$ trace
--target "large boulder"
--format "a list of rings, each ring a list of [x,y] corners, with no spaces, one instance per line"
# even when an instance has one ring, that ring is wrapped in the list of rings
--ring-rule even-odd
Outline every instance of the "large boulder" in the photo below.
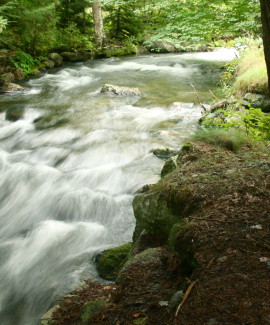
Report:
[[[55,66],[61,66],[63,61],[63,60],[62,56],[57,53],[51,53],[48,55],[48,59],[53,61]]]
[[[193,207],[194,198],[191,190],[186,186],[178,186],[176,183],[175,187],[171,186],[167,187],[164,180],[164,184],[161,182],[154,186],[147,192],[136,195],[133,201],[133,208],[136,221],[136,226],[141,229],[145,229],[149,234],[158,238],[166,240],[168,237],[172,226],[182,218],[187,216]],[[160,189],[156,187],[160,185]]]
[[[50,69],[54,68],[55,64],[53,60],[47,59],[44,63],[46,68],[49,69]]]
[[[80,51],[78,52],[62,52],[61,55],[64,61],[73,62],[79,62],[89,60],[91,56],[90,53],[89,53],[85,51]]]
[[[102,87],[101,92],[102,93],[103,93],[111,95],[124,96],[141,96],[141,93],[139,89],[137,88],[123,87],[107,84],[106,84]]]
[[[0,75],[0,87],[5,88],[6,88],[8,84],[9,84],[15,80],[15,75],[13,73],[9,72],[7,73],[3,73],[5,74]]]
[[[270,112],[270,97],[264,96],[266,95],[251,93],[246,93],[243,100],[250,104],[251,107],[256,108],[262,108],[260,109],[264,112]]]
[[[176,52],[176,50],[175,46],[171,43],[167,41],[162,40],[158,40],[147,46],[148,47],[146,48],[152,52],[163,53],[172,53]]]
[[[4,84],[3,89],[4,91],[13,92],[17,92],[26,91],[26,88],[23,87],[17,84],[13,83],[10,83],[5,85]]]

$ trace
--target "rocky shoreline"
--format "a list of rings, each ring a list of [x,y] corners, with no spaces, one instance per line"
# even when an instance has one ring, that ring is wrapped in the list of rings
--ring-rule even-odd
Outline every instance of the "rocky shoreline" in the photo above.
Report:
[[[160,181],[156,184],[146,186],[136,194],[133,203],[136,225],[132,244],[106,251],[97,261],[99,270],[106,269],[102,276],[116,283],[104,284],[88,280],[79,288],[59,301],[56,308],[42,318],[41,324],[74,324],[187,324],[267,324],[270,319],[269,273],[270,269],[269,243],[270,211],[270,163],[269,146],[244,144],[238,152],[231,151],[229,146],[223,148],[201,142],[191,142],[185,144],[177,155],[166,161]]]

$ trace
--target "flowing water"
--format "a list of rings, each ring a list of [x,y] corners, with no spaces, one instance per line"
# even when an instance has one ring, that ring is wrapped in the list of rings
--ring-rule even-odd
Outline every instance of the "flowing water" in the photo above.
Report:
[[[211,53],[152,55],[129,58],[100,60],[68,65],[23,83],[31,91],[14,94],[2,94],[0,98],[0,289],[0,325],[36,325],[40,317],[60,295],[72,289],[85,277],[98,278],[94,264],[96,254],[109,247],[113,247],[131,240],[135,222],[132,209],[132,201],[135,191],[145,184],[157,182],[163,162],[151,153],[152,148],[162,147],[179,148],[188,136],[193,133],[201,113],[201,106],[189,104],[197,100],[190,83],[197,89],[201,101],[210,101],[209,89],[215,90],[219,74],[218,65],[234,57],[233,51],[225,50]],[[99,92],[104,83],[140,88],[143,94],[142,98],[109,96]],[[5,119],[10,115],[19,119],[13,122]]]

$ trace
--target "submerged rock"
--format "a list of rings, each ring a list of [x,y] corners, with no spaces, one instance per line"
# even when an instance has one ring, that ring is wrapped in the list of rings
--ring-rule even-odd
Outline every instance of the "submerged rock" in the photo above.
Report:
[[[5,119],[10,121],[14,122],[22,118],[24,111],[24,109],[20,107],[18,108],[11,108],[7,109]]]
[[[101,93],[110,94],[108,95],[126,96],[141,96],[141,93],[139,89],[137,88],[124,87],[107,84],[106,84],[102,87],[101,92]]]
[[[178,151],[176,150],[171,149],[167,148],[156,148],[158,149],[153,149],[152,151],[155,156],[161,159],[168,159],[172,157],[173,156],[177,155]]]
[[[13,92],[17,92],[26,91],[27,89],[17,84],[13,83],[10,83],[8,84],[3,87],[3,91]]]
[[[42,116],[35,119],[34,122],[36,129],[41,130],[54,127],[59,127],[69,122],[69,120],[64,118],[56,118],[55,116],[51,116],[50,115],[46,116]]]

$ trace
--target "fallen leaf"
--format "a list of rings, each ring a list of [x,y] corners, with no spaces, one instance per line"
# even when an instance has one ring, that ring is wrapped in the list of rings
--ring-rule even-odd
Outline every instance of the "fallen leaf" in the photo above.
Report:
[[[256,229],[261,230],[264,228],[259,224],[257,225],[256,225],[249,227],[252,229]]]
[[[265,262],[265,263],[269,261],[270,259],[267,257],[263,257],[259,258],[260,262]]]

